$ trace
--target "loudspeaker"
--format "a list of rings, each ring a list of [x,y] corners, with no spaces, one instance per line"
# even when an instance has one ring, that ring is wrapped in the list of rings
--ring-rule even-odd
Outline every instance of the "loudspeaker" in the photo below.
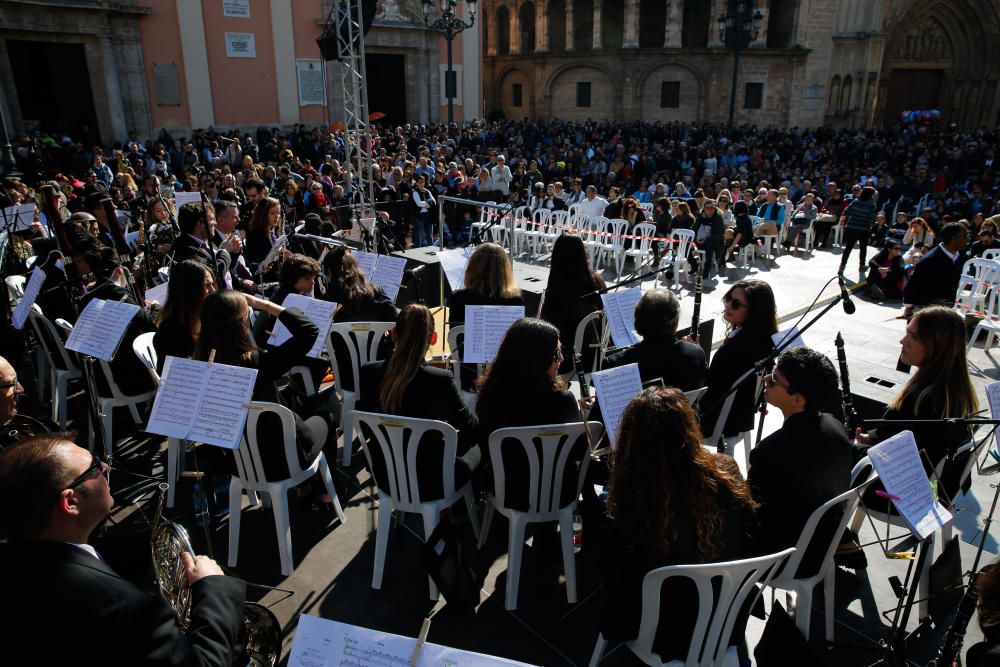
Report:
[[[324,31],[316,41],[322,56],[326,61],[338,60],[337,43],[337,34],[334,30],[339,30],[342,41],[349,40],[347,6],[352,15],[356,12],[357,1],[362,2],[362,35],[366,35],[370,29],[377,10],[377,0],[351,0],[348,4],[341,7],[335,16],[332,10],[327,22]]]

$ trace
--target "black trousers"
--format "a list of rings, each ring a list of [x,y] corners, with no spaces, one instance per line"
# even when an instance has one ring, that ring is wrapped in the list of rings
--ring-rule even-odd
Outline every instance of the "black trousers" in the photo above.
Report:
[[[865,267],[866,263],[867,247],[867,243],[869,235],[868,231],[855,230],[847,228],[844,234],[844,251],[841,258],[840,267],[840,271],[843,272],[847,265],[851,253],[856,243],[859,247],[860,256],[859,259],[859,266]]]

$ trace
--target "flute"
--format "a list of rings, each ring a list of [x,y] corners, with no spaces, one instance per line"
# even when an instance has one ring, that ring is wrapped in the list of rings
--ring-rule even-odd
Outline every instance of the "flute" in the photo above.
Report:
[[[859,424],[859,419],[856,411],[853,405],[853,400],[850,388],[850,382],[846,356],[844,346],[844,341],[840,332],[838,332],[835,342],[839,366],[842,392],[842,402],[844,418],[844,425],[848,435],[849,439],[853,439],[856,429]]]

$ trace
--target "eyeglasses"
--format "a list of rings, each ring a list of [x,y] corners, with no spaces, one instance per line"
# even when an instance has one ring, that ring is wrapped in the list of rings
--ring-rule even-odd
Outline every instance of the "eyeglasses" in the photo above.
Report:
[[[17,387],[19,383],[16,375],[12,381],[0,384],[0,391],[4,391],[8,389]]]
[[[749,306],[749,304],[741,301],[733,297],[729,296],[723,296],[723,302],[725,306],[734,310],[738,310]]]
[[[87,469],[76,478],[66,487],[62,490],[71,490],[83,483],[93,476],[94,472],[99,472],[103,475],[106,469],[100,457],[96,454],[92,454],[92,460]]]
[[[791,395],[797,393],[791,389],[789,385],[783,384],[779,381],[779,378],[775,376],[775,372],[772,372],[764,377],[764,382],[767,387],[779,386]]]

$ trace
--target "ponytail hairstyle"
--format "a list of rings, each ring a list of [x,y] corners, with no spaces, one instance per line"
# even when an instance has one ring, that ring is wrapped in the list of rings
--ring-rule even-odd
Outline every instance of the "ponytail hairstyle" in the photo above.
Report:
[[[434,322],[432,314],[426,306],[418,304],[409,304],[402,309],[396,319],[395,349],[386,365],[386,372],[379,391],[379,402],[383,411],[392,414],[399,409],[406,389],[421,366],[428,348],[432,343],[434,331]]]

